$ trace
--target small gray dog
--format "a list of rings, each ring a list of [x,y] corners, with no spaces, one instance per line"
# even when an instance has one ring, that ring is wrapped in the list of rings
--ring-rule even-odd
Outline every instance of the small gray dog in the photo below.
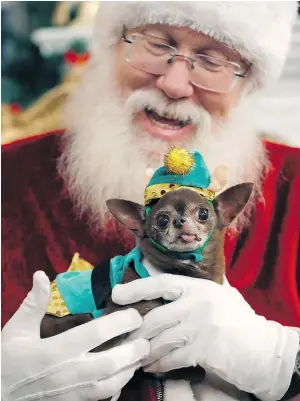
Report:
[[[167,193],[148,208],[128,200],[112,199],[107,201],[107,205],[112,214],[135,235],[137,244],[140,248],[144,257],[161,272],[212,280],[219,284],[223,283],[225,264],[223,246],[225,229],[244,208],[250,197],[253,187],[253,183],[243,183],[227,189],[211,202],[193,190],[185,188],[175,190]],[[59,333],[86,322],[92,319],[91,314],[78,314],[59,318],[48,315],[44,317],[41,327],[41,337],[48,337]],[[113,303],[110,296],[106,301],[106,308],[103,316],[116,311],[133,307],[143,316],[151,310],[163,304],[163,300],[142,301],[128,306],[121,306]],[[166,373],[163,377],[174,379],[184,379],[201,381],[205,373],[202,368],[185,368]],[[99,352],[110,348],[124,341],[126,334],[107,342],[96,348],[91,352]],[[126,268],[122,283],[126,283],[140,278],[133,268]]]

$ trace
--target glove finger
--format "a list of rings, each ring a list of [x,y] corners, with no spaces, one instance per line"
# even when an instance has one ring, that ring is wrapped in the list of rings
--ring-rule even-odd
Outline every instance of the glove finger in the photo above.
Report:
[[[53,341],[59,349],[64,349],[63,356],[64,358],[68,357],[73,358],[81,354],[88,352],[107,341],[118,336],[133,331],[142,325],[142,319],[138,312],[134,309],[128,309],[124,311],[119,311],[103,317],[94,320],[60,334],[47,340]],[[68,344],[67,350],[64,344]]]
[[[166,305],[160,306],[152,310],[145,315],[143,322],[140,328],[132,333],[130,336],[131,339],[138,338],[144,338],[149,339],[153,338],[157,336],[164,331],[180,324],[180,320],[182,313],[182,308],[175,300],[175,303],[171,303]]]
[[[192,359],[188,357],[192,354],[190,353],[187,347],[181,347],[183,348],[176,349],[152,363],[146,366],[142,369],[146,372],[156,373],[160,373],[167,372],[171,370],[183,368],[183,367],[196,366],[197,364],[192,355]]]
[[[115,347],[110,350],[98,353],[90,353],[85,356],[81,365],[80,377],[85,381],[102,380],[116,374],[118,372],[136,364],[140,363],[140,361],[148,356],[150,349],[150,342],[144,339],[137,339],[137,340]]]
[[[101,400],[111,397],[115,397],[129,381],[133,376],[136,370],[140,368],[140,363],[137,363],[126,369],[117,373],[117,374],[112,376],[108,378],[97,382],[91,387],[87,387],[84,391],[86,399],[94,401]]]
[[[165,330],[176,326],[180,324],[180,320],[179,319],[177,320],[171,320],[163,322],[162,323],[158,322],[152,325],[154,327],[149,326],[144,328],[143,326],[139,329],[135,331],[129,336],[129,340],[131,340],[139,338],[144,338],[149,340],[155,337]]]
[[[48,278],[45,273],[41,271],[37,271],[33,276],[33,285],[31,290],[19,308],[3,329],[2,334],[3,340],[12,338],[16,336],[29,336],[40,337],[40,327],[41,321],[45,314],[50,298],[50,283]]]
[[[151,351],[149,355],[146,359],[142,361],[142,366],[148,365],[158,360],[164,356],[179,348],[183,347],[189,342],[184,329],[180,326],[173,330],[173,328],[166,330],[156,337],[152,339],[150,343],[151,345]]]
[[[166,300],[173,301],[179,298],[182,294],[182,288],[180,276],[165,274],[160,274],[162,275],[135,280],[129,283],[116,285],[112,291],[112,301],[121,305],[131,304],[143,300],[151,300],[163,297]]]

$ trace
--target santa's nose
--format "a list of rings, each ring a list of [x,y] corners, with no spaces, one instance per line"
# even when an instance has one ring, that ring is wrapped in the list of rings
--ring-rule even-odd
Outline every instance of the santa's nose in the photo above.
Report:
[[[193,86],[190,81],[190,69],[189,62],[185,61],[187,60],[178,58],[169,67],[168,71],[163,75],[158,78],[156,83],[157,87],[166,94],[168,98],[177,100],[179,99],[188,98],[192,96],[194,92]]]

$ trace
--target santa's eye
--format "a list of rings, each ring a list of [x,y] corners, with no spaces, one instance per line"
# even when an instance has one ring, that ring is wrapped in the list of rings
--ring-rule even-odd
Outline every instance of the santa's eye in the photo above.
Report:
[[[208,218],[208,210],[203,208],[201,208],[198,213],[198,216],[201,221],[206,221]]]
[[[156,222],[157,220],[157,223],[158,227],[162,228],[166,228],[168,225],[170,220],[168,215],[166,214],[162,214],[158,216]]]

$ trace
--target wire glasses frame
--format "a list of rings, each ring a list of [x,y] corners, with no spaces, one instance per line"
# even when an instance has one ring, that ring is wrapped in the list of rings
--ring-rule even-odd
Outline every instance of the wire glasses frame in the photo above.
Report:
[[[168,66],[174,62],[174,59],[179,58],[186,60],[189,64],[190,68],[190,82],[195,86],[211,91],[219,93],[229,93],[237,83],[239,78],[246,78],[252,65],[246,66],[244,73],[240,64],[232,61],[222,60],[216,57],[203,54],[195,54],[194,57],[178,54],[176,48],[167,44],[163,39],[138,33],[132,33],[128,39],[124,26],[122,38],[127,45],[126,50],[126,60],[136,68],[155,75],[163,75],[168,71]]]

